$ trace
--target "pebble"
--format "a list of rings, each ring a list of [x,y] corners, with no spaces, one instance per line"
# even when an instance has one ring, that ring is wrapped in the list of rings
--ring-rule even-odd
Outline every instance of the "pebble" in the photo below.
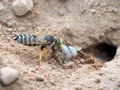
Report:
[[[52,85],[56,85],[55,81],[52,79],[51,78],[50,82]]]
[[[8,22],[7,25],[8,29],[9,28],[13,27],[13,23],[12,22]]]
[[[63,65],[64,69],[68,69],[72,67],[73,67],[74,63],[75,62],[70,61],[64,64]]]
[[[113,7],[112,12],[117,13],[118,12],[118,8],[114,8]]]
[[[22,16],[26,14],[27,12],[31,11],[33,7],[33,3],[32,0],[15,0],[13,3],[12,7],[14,12],[17,16]]]
[[[64,14],[65,13],[61,10],[58,11],[59,16],[63,16]]]
[[[80,11],[83,15],[84,11],[85,13],[87,9],[85,8],[82,8]]]
[[[0,75],[1,81],[4,85],[8,85],[15,81],[17,78],[19,74],[17,70],[9,67],[3,67],[0,71],[1,77]]]
[[[95,82],[96,83],[100,83],[102,81],[100,79],[96,79]]]
[[[111,26],[110,29],[114,31],[119,29],[119,27],[117,26]]]
[[[85,60],[84,59],[80,59],[80,63],[83,64],[85,63]]]
[[[96,12],[96,10],[94,9],[92,9],[90,10],[92,14],[95,14]]]

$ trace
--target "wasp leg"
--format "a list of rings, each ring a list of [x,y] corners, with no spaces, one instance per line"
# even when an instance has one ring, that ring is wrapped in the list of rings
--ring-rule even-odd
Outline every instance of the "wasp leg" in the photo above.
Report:
[[[39,62],[41,65],[42,59],[43,51],[41,49],[39,58]]]
[[[62,62],[60,55],[57,53],[55,53],[56,59],[59,64],[63,63]]]
[[[44,47],[43,50],[40,51],[39,61],[40,59],[39,63],[41,64],[42,62],[42,58],[43,54],[46,54],[47,52],[47,51]]]

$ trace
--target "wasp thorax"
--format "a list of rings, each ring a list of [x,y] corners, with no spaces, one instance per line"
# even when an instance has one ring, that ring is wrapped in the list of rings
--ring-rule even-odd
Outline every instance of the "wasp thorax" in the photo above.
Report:
[[[53,43],[55,40],[54,36],[50,35],[45,35],[45,40],[49,43]]]

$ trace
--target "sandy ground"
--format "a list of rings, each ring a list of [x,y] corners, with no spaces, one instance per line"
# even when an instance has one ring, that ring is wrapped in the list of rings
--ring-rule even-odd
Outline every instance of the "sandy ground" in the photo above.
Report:
[[[120,70],[119,39],[120,33],[115,33],[113,37],[110,36],[114,34],[106,35],[112,32],[119,32],[120,22],[120,0],[88,0],[90,2],[85,2],[86,0],[33,0],[34,4],[33,10],[26,15],[21,17],[16,17],[12,11],[12,4],[13,0],[0,0],[0,4],[3,5],[3,9],[0,9],[0,68],[7,66],[13,67],[19,71],[20,75],[16,82],[8,86],[4,86],[0,83],[0,90],[120,90]],[[45,35],[46,33],[54,35],[55,34],[63,38],[63,42],[66,44],[84,48],[88,47],[93,44],[100,42],[107,41],[109,44],[112,39],[113,44],[115,44],[117,48],[117,53],[114,59],[109,62],[104,63],[102,68],[95,68],[94,64],[86,63],[83,64],[79,62],[80,56],[78,60],[74,60],[78,63],[76,64],[72,68],[64,69],[56,62],[52,58],[47,61],[44,57],[41,66],[38,61],[39,57],[39,47],[30,47],[19,44],[15,42],[12,38],[15,33],[24,33],[35,34],[39,36]],[[98,67],[100,65],[97,63]]]

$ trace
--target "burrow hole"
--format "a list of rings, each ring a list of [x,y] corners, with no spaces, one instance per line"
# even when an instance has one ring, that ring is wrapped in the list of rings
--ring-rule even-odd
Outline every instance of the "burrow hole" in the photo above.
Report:
[[[100,43],[93,45],[92,45],[82,50],[85,51],[83,52],[90,54],[96,58],[96,60],[100,60],[99,61],[104,63],[108,61],[111,61],[114,57],[116,55],[117,47],[113,45],[108,44],[103,42],[104,43]]]

